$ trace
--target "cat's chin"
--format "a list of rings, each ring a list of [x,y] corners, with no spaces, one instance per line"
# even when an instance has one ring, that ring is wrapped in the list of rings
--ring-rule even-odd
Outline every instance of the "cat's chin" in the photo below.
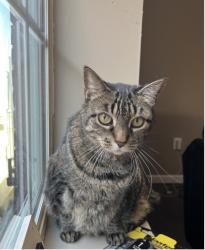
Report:
[[[112,154],[117,155],[121,155],[129,153],[129,152],[121,150],[122,149],[118,149],[116,150],[110,151]]]

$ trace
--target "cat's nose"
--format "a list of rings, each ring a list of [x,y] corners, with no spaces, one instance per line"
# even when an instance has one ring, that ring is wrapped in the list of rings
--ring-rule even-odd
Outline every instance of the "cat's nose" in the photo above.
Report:
[[[126,144],[127,140],[125,141],[116,141],[117,145],[121,148],[122,147]]]

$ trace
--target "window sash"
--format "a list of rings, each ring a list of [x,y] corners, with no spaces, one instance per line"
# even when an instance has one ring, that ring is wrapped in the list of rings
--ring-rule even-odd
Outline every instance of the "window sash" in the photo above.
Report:
[[[43,124],[45,133],[45,159],[47,163],[49,156],[49,146],[50,142],[49,137],[49,132],[50,128],[49,123],[50,116],[49,115],[49,75],[50,71],[49,64],[50,59],[49,49],[51,49],[51,45],[48,38],[48,31],[49,5],[53,6],[52,0],[44,0],[44,11],[45,9],[44,18],[44,31],[42,31],[25,10],[24,5],[20,6],[17,1],[6,0],[9,4],[12,9],[12,12],[16,13],[25,23],[25,31],[26,35],[24,37],[24,52],[25,50],[24,61],[26,67],[24,70],[24,77],[27,84],[23,85],[25,97],[25,114],[26,126],[25,133],[27,153],[26,154],[26,160],[29,164],[30,159],[29,120],[28,114],[29,106],[29,97],[25,94],[29,92],[28,88],[30,79],[29,70],[29,28],[41,42],[44,48],[45,62],[45,89],[44,95],[45,101],[44,105],[45,105],[44,115],[43,119],[45,119]],[[30,165],[29,167],[27,163],[27,185],[28,196],[24,199],[24,203],[21,210],[19,214],[14,216],[9,224],[7,229],[1,242],[0,243],[1,248],[12,248],[18,236],[10,233],[15,230],[19,232],[23,224],[23,220],[26,219],[25,215],[32,214],[32,193],[31,178],[32,180]],[[43,208],[43,196],[39,192],[37,199],[37,204],[34,215],[36,225],[41,225],[40,220],[42,219],[41,212]],[[43,186],[41,186],[39,191],[42,191]],[[27,0],[25,0],[25,4],[27,5]],[[20,178],[23,178],[22,173]],[[45,168],[43,169],[44,173],[45,173]],[[23,197],[23,193],[21,196]]]
[[[29,14],[27,10],[26,10],[28,2],[26,0],[26,8],[23,6],[19,5],[17,1],[13,0],[6,0],[17,14],[19,15],[38,37],[44,44],[46,47],[47,43],[47,41],[48,35],[46,31],[48,29],[46,28],[44,32],[40,29]],[[45,8],[43,9],[47,10],[48,2],[48,0],[44,0],[45,6]],[[46,18],[44,18],[45,28],[46,26],[47,28],[48,22]],[[47,15],[44,16],[47,17]]]

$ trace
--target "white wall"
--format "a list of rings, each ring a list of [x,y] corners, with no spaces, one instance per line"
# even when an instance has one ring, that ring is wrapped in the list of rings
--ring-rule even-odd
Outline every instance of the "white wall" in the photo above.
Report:
[[[55,123],[54,127],[55,149],[60,141],[64,132],[67,117],[78,110],[83,101],[83,86],[82,71],[84,65],[88,65],[98,72],[104,79],[113,82],[121,82],[138,84],[140,55],[141,33],[143,6],[143,0],[54,0],[54,18],[55,26],[54,30],[55,44],[54,58],[55,70]]]

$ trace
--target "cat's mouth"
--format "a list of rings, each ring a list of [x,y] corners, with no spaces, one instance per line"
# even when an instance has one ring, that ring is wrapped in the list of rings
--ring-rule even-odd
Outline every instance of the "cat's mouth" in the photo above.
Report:
[[[116,146],[115,148],[115,146],[109,147],[107,147],[103,145],[103,149],[107,150],[106,151],[115,155],[122,155],[128,153],[132,152],[126,147],[120,147]]]
[[[116,155],[121,155],[129,152],[125,151],[124,151],[120,149],[116,150],[115,150],[112,152]]]

